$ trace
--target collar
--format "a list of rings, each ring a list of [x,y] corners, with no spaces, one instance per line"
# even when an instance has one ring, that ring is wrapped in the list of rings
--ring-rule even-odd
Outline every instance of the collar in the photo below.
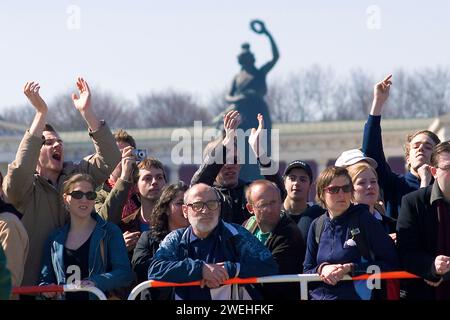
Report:
[[[430,201],[431,206],[435,201],[441,200],[445,201],[444,195],[440,189],[438,184],[436,180],[433,184],[431,192]]]
[[[376,210],[375,209],[373,215],[377,220],[381,221],[383,220],[382,215]]]

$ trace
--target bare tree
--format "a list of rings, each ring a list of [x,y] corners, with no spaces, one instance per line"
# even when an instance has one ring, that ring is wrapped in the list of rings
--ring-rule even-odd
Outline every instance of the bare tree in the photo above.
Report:
[[[182,92],[178,92],[169,89],[164,91],[143,95],[138,97],[138,120],[138,127],[149,127],[192,126],[194,121],[201,121],[206,124],[211,124],[211,116],[207,110],[199,105],[191,94]]]
[[[11,123],[27,124],[27,125],[31,123],[35,115],[35,110],[31,105],[27,104],[6,108],[3,112],[2,117],[5,121],[13,122]]]
[[[135,119],[135,112],[131,102],[125,100],[108,92],[104,92],[98,89],[93,91],[91,103],[95,112],[100,118],[105,119],[110,127],[121,128],[132,128],[136,127]],[[48,121],[54,125],[59,130],[86,130],[86,124],[79,113],[75,108],[71,99],[71,92],[66,92],[55,97],[49,105],[49,112]]]

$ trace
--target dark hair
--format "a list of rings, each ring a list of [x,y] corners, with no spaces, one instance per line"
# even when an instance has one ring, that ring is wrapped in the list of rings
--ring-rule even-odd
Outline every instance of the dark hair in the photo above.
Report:
[[[169,221],[167,213],[168,211],[170,202],[175,198],[178,192],[187,192],[188,186],[184,182],[180,181],[169,185],[164,188],[160,197],[156,203],[151,215],[150,220],[151,233],[153,237],[162,241],[167,234],[170,233],[169,226]]]
[[[141,170],[145,169],[148,170],[153,167],[154,168],[161,169],[163,173],[164,180],[167,182],[166,174],[162,162],[155,158],[151,157],[147,158],[146,158],[139,163],[138,165],[138,169]]]
[[[44,127],[44,130],[43,131],[55,132],[56,134],[56,131],[53,127],[53,126],[47,123],[46,123]]]
[[[411,142],[414,138],[420,134],[424,134],[431,138],[435,144],[436,145],[440,143],[440,139],[439,138],[434,132],[427,130],[419,130],[414,133],[407,135],[406,140],[405,151],[405,155],[406,159],[408,159],[411,146],[410,145]],[[407,165],[407,169],[409,170],[411,166],[409,162]]]
[[[123,142],[128,144],[134,148],[136,148],[136,143],[133,137],[124,130],[123,129],[119,129],[114,135],[116,142]]]
[[[332,166],[327,168],[322,171],[317,179],[316,184],[316,202],[321,206],[326,209],[325,196],[324,198],[325,189],[332,181],[334,179],[338,177],[342,176],[347,178],[351,186],[353,195],[353,185],[352,180],[346,168],[340,167]]]
[[[2,187],[3,180],[3,176],[0,170],[0,190]]]
[[[436,145],[431,156],[431,164],[433,167],[437,167],[438,166],[439,156],[440,154],[445,152],[450,153],[450,141],[444,141]]]

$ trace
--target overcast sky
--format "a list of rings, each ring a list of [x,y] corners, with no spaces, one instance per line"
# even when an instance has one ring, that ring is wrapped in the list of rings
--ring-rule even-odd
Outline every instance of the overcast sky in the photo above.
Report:
[[[204,99],[214,92],[228,87],[238,70],[236,56],[243,42],[249,41],[260,65],[270,57],[270,48],[266,37],[257,35],[249,29],[249,21],[254,18],[263,19],[279,45],[281,59],[269,76],[269,80],[315,64],[332,67],[339,73],[344,73],[352,68],[361,67],[380,77],[398,67],[412,70],[425,66],[449,65],[450,1],[368,1],[362,0],[330,1],[272,0],[203,0],[115,1],[47,0],[33,1],[1,0],[0,6],[0,109],[25,103],[26,99],[22,92],[23,84],[28,80],[38,80],[41,84],[43,97],[49,101],[58,93],[73,87],[77,75],[83,75],[93,88],[102,88],[134,101],[139,94],[170,87],[191,92]]]

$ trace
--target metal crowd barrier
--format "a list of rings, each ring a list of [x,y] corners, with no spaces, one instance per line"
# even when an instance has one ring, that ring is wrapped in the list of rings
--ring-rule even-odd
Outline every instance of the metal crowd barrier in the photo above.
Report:
[[[96,295],[99,300],[107,300],[106,296],[101,290],[96,287],[88,286],[83,286],[71,284],[66,285],[57,285],[35,286],[29,286],[12,288],[12,294],[33,294],[51,292],[61,293],[64,292],[88,292]]]
[[[244,278],[235,278],[225,281],[224,284],[245,284],[268,283],[295,282],[300,282],[301,300],[308,300],[308,282],[318,282],[322,280],[318,274],[295,274],[293,275],[279,275],[262,277]],[[200,285],[200,281],[197,281],[185,283],[180,283],[166,282],[153,280],[149,280],[138,284],[140,285],[135,286],[128,297],[128,300],[135,300],[138,295],[144,290],[149,288],[166,287],[196,286]],[[404,271],[396,271],[394,272],[388,272],[368,274],[352,277],[348,275],[344,276],[343,280],[347,281],[352,280],[354,281],[359,280],[366,280],[370,278],[383,280],[390,279],[406,279],[419,278],[418,276]]]

